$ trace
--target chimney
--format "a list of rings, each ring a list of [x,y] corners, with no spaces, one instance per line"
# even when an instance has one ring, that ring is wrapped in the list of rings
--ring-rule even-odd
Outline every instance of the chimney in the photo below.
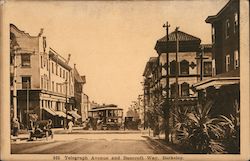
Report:
[[[66,62],[68,64],[70,60],[71,54],[68,54],[68,58]]]
[[[40,30],[40,34],[39,32],[38,37],[40,37],[43,33],[44,29],[42,27]]]

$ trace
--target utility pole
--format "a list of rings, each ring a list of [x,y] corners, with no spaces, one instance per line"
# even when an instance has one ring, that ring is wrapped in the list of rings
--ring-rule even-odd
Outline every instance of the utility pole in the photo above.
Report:
[[[176,27],[175,31],[176,41],[176,75],[175,73],[176,84],[175,88],[176,92],[175,99],[175,107],[174,111],[177,110],[178,106],[179,89],[178,86],[179,86],[178,84],[179,68],[178,61],[179,45],[178,31],[179,27]],[[173,125],[175,125],[175,119],[173,116]]]
[[[168,108],[170,108],[169,103],[169,30],[170,24],[169,26],[168,22],[167,20],[166,24],[163,25],[164,28],[166,28],[166,35],[167,39],[166,44],[166,62],[164,66],[166,71],[166,84],[165,88],[166,92],[166,107],[164,109],[165,120],[167,127],[166,125],[165,134],[165,140],[169,141],[169,113],[170,109]]]
[[[67,89],[68,91],[67,86],[68,84],[67,77],[65,83],[66,87],[66,91],[65,96],[66,100],[65,104],[66,112],[66,128],[68,124],[68,101],[67,96],[68,98],[67,93]]]
[[[144,89],[143,100],[143,109],[144,117],[143,115],[144,119],[144,123],[143,127],[144,125],[144,131],[146,128],[146,103],[145,105],[146,101],[145,99],[146,99],[145,93],[146,94],[145,90],[145,86],[144,84],[143,91]]]
[[[27,131],[29,128],[29,81],[26,82],[27,94],[27,103],[26,116],[26,121]]]
[[[204,46],[201,46],[201,52],[199,53],[199,57],[194,58],[200,60],[200,81],[202,81],[203,77],[203,60],[208,59],[208,58],[203,57],[204,55]]]
[[[14,49],[13,58],[13,67],[14,65],[13,70],[14,70],[13,73],[13,106],[14,118],[16,121],[17,117],[17,88],[16,86],[17,82],[16,77],[17,79],[17,73],[16,69],[17,71],[16,58],[16,49]]]

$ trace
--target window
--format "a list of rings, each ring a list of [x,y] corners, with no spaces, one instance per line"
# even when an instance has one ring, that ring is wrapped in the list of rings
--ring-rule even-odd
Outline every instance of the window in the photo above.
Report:
[[[49,80],[47,80],[47,90],[49,90]]]
[[[12,76],[10,76],[10,86],[13,86],[14,77]]]
[[[58,84],[56,84],[56,92],[58,92]]]
[[[65,78],[65,70],[63,70],[63,78]]]
[[[59,111],[60,111],[60,102],[56,102],[56,110]]]
[[[47,60],[47,71],[49,71],[49,60]]]
[[[226,55],[226,72],[230,71],[229,70],[230,60],[230,55]]]
[[[60,93],[62,93],[62,85],[60,85]]]
[[[228,18],[226,21],[226,22],[225,26],[226,24],[225,29],[225,38],[228,38],[229,37],[230,29],[230,23]]]
[[[184,60],[180,62],[180,73],[184,75],[190,74],[189,73],[189,62],[185,60]]]
[[[43,67],[45,68],[46,67],[46,63],[47,63],[46,57],[42,58],[44,59],[43,62]]]
[[[52,61],[51,65],[52,63],[52,73],[54,73],[54,63]]]
[[[176,61],[174,59],[171,63],[170,61],[170,73],[171,75],[175,75],[177,70],[176,69]]]
[[[185,82],[182,84],[181,85],[181,96],[189,96],[189,84]]]
[[[40,64],[41,62],[41,68],[43,68],[43,57],[41,55],[40,60],[41,58]]]
[[[238,12],[234,13],[234,33],[236,33],[238,29],[237,30],[238,26],[238,13],[236,13]]]
[[[47,82],[46,78],[45,80],[44,78],[44,89],[47,89],[46,85],[47,85],[46,81]]]
[[[68,72],[66,70],[66,80],[68,80]]]
[[[30,67],[31,66],[30,59],[30,54],[22,54],[21,57],[21,63],[22,67]]]
[[[62,77],[62,69],[60,67],[60,77]]]
[[[212,73],[212,62],[204,62],[204,75],[211,75]]]
[[[52,81],[52,90],[54,93],[54,81]]]
[[[215,29],[213,25],[212,28],[212,43],[215,43]]]
[[[41,89],[43,89],[43,78],[41,78]]]
[[[31,80],[30,77],[22,77],[22,89],[25,89],[30,88],[31,84]]]
[[[10,64],[13,65],[14,63],[14,53],[11,52],[10,59]]]
[[[176,97],[179,92],[178,93],[179,89],[179,85],[178,87],[178,91],[176,91],[176,83],[174,83],[170,85],[171,97]]]
[[[58,75],[58,64],[56,64],[56,75]]]
[[[240,68],[239,67],[239,57],[238,50],[235,50],[234,53],[234,69]]]
[[[216,75],[216,68],[215,63],[215,59],[213,59],[212,62],[212,76]]]

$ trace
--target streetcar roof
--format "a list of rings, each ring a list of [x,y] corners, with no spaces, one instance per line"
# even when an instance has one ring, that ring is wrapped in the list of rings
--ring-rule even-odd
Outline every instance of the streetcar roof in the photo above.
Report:
[[[99,111],[108,110],[124,110],[122,108],[112,107],[105,107],[103,108],[97,108],[89,110],[89,112]]]

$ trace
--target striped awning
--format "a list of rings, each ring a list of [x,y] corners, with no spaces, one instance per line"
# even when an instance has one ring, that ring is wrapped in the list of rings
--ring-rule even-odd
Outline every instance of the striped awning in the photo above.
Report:
[[[69,114],[73,116],[73,117],[77,119],[81,118],[82,117],[78,114],[76,113],[78,112],[71,110],[73,111],[68,111]]]
[[[57,115],[55,111],[49,108],[42,108],[49,113],[54,116]]]
[[[67,116],[67,119],[72,119],[72,117],[68,115],[65,115],[67,114],[62,111],[55,111],[56,115],[59,115],[57,116],[66,118]]]

